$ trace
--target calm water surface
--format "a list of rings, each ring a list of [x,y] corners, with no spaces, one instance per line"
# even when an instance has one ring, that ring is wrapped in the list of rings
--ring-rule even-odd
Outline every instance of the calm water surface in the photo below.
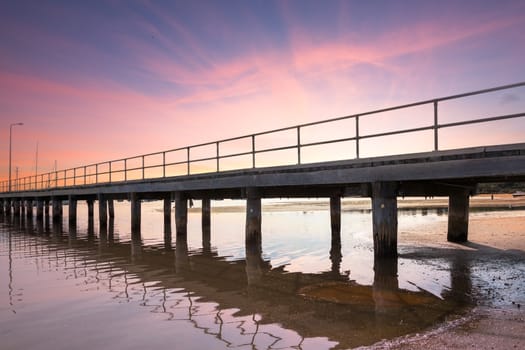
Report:
[[[371,344],[384,339],[421,331],[454,317],[473,304],[481,282],[471,276],[476,267],[461,258],[442,258],[433,254],[422,256],[400,248],[400,259],[374,262],[370,212],[342,212],[341,244],[332,243],[328,210],[264,211],[262,249],[244,246],[244,212],[212,212],[211,240],[203,238],[200,227],[200,213],[190,211],[187,240],[165,241],[161,202],[143,202],[141,238],[133,238],[130,233],[130,211],[128,202],[115,203],[116,215],[106,230],[99,230],[97,216],[92,224],[88,224],[86,207],[80,202],[77,228],[67,228],[67,205],[62,225],[54,225],[30,219],[0,219],[0,275],[3,281],[0,291],[0,349],[141,349],[158,347],[180,349],[317,349],[346,348]],[[409,212],[400,212],[399,222],[401,227],[426,226],[446,219],[442,212]]]

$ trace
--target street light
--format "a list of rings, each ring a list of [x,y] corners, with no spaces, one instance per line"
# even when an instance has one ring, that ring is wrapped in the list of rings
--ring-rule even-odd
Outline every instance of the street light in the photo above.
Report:
[[[21,126],[24,124],[20,122],[21,123],[16,123],[10,124],[9,144],[9,174],[8,191],[11,192],[11,169],[12,149],[12,130],[13,126]]]

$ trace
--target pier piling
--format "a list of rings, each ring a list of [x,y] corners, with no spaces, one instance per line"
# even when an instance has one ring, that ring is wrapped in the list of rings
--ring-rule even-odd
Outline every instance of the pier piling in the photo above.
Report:
[[[247,202],[246,209],[246,226],[245,239],[247,247],[256,246],[260,246],[261,242],[261,197],[257,189],[253,188],[247,188],[246,191]]]
[[[71,195],[69,197],[68,195],[69,211],[69,227],[76,227],[77,223],[77,200],[75,196]]]
[[[44,214],[44,201],[41,199],[37,199],[36,202],[36,214],[37,220],[43,220]]]
[[[179,241],[179,237],[186,237],[187,233],[187,198],[184,193],[177,192],[175,196],[175,218],[176,228],[177,242]]]
[[[98,194],[97,197],[98,197],[99,211],[99,226],[100,230],[107,229],[107,200],[103,194]]]
[[[138,193],[130,193],[131,213],[131,230],[133,235],[140,235],[141,225],[141,201],[137,194]]]
[[[468,238],[469,203],[469,192],[466,190],[459,190],[453,193],[449,197],[448,224],[448,229],[447,240],[451,242],[466,242]]]
[[[377,182],[372,184],[372,206],[373,228],[374,254],[377,257],[393,257],[397,256],[397,230],[398,226],[397,215],[397,183],[393,182]]]

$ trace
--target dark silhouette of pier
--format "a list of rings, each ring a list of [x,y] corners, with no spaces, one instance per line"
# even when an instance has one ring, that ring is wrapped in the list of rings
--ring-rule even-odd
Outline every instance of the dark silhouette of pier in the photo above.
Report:
[[[114,216],[113,200],[129,200],[131,209],[131,228],[133,234],[140,235],[141,213],[141,201],[149,199],[163,200],[167,236],[171,237],[171,202],[175,201],[176,240],[186,238],[188,201],[202,200],[202,227],[205,234],[210,235],[210,208],[212,200],[228,198],[246,200],[246,246],[261,246],[261,199],[287,197],[330,197],[331,220],[333,241],[340,241],[340,224],[341,198],[355,196],[370,197],[372,201],[374,252],[377,257],[397,256],[397,196],[449,196],[448,241],[465,242],[468,238],[469,197],[475,193],[478,183],[510,181],[525,181],[525,143],[493,145],[469,148],[446,150],[440,150],[440,131],[485,123],[497,123],[511,119],[522,121],[525,112],[490,115],[478,118],[440,124],[438,106],[443,102],[515,89],[525,86],[524,82],[362,113],[170,150],[88,165],[17,179],[12,187],[7,181],[0,183],[1,215],[49,217],[52,205],[52,220],[61,220],[63,202],[67,201],[69,208],[69,224],[76,226],[77,200],[86,200],[88,207],[88,217],[93,218],[94,202],[98,203],[100,230],[107,230],[108,217]],[[409,143],[411,134],[430,131],[434,150],[427,152],[368,158],[361,158],[362,141],[406,134]],[[432,107],[432,122],[425,126],[375,133],[364,134],[359,122],[386,112],[401,111],[420,106]],[[344,160],[326,162],[304,163],[304,150],[323,145],[339,145],[353,142],[355,154]],[[331,138],[329,134],[320,141],[303,142],[304,130],[335,123],[348,120],[355,125],[348,137]],[[276,166],[259,166],[258,157],[290,150],[295,154],[295,164]],[[258,146],[261,138],[280,135],[284,132],[293,134],[294,141],[289,145],[270,147]],[[249,160],[248,164],[235,169],[225,169],[225,162],[240,158]],[[236,151],[224,151],[237,142],[243,142],[247,148]],[[200,156],[202,149],[212,150],[210,155]]]

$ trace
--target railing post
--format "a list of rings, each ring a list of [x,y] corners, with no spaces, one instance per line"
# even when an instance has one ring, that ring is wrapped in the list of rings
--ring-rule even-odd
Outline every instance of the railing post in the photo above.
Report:
[[[84,166],[84,176],[83,174],[84,180],[84,187],[87,183],[87,173],[86,175],[87,171],[87,166]]]
[[[358,115],[356,116],[355,117],[355,129],[356,147],[356,157],[358,160],[360,156],[359,139],[359,115]]]
[[[438,151],[439,147],[438,149],[438,101],[434,101],[434,144],[434,151]]]
[[[218,172],[220,171],[219,162],[220,153],[219,146],[219,142],[216,142],[216,171]]]
[[[300,126],[297,126],[297,141],[298,163],[300,166],[301,162],[301,147],[300,130]]]
[[[187,147],[187,175],[190,175],[190,147]]]
[[[64,187],[68,186],[67,185],[67,170],[64,170]]]
[[[95,164],[95,169],[96,169],[95,173],[95,177],[96,179],[95,184],[98,184],[98,164],[99,163]]]
[[[109,183],[113,182],[112,181],[112,161],[107,162],[109,163]]]
[[[143,154],[142,159],[142,180],[146,179],[145,178],[145,167],[144,169],[145,163],[145,157]]]
[[[251,135],[252,141],[252,168],[255,168],[256,161],[255,152],[255,135]]]
[[[165,159],[166,153],[165,151],[161,154],[163,154],[163,178],[167,177],[166,176],[166,168]]]
[[[73,169],[74,175],[73,173],[73,178],[74,182],[73,180],[73,185],[76,186],[76,168]]]
[[[59,187],[58,186],[58,171],[55,170],[55,188]]]
[[[127,181],[127,159],[124,159],[124,181]]]

